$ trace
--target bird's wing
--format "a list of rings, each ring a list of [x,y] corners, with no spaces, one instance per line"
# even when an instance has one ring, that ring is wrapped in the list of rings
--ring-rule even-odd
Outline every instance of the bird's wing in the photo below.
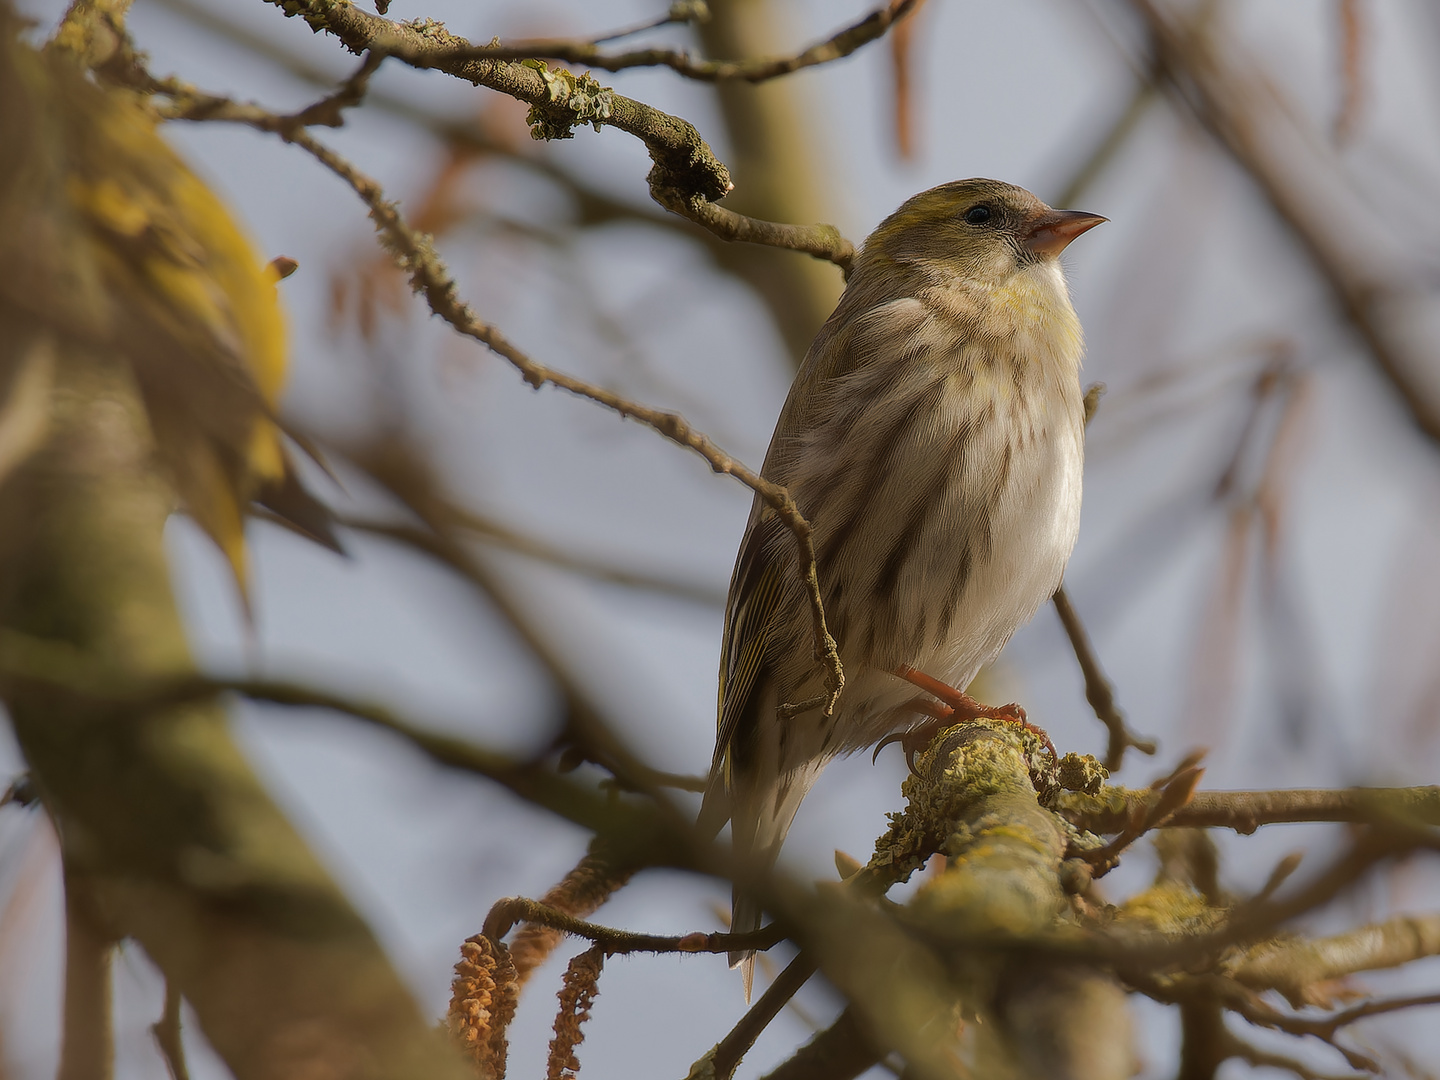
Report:
[[[731,585],[722,649],[716,747],[714,769],[728,771],[731,751],[743,717],[752,711],[752,704],[762,680],[770,634],[774,628],[784,590],[783,575],[789,568],[775,552],[777,537],[788,530],[772,509],[757,506],[742,541]]]
[[[780,623],[782,597],[794,602],[795,590],[787,589],[785,575],[798,573],[784,535],[788,530],[783,521],[757,497],[740,547],[730,587],[721,660],[716,749],[712,769],[713,783],[729,787],[736,736],[744,736],[744,724],[756,722],[755,711],[772,635]],[[816,420],[815,411],[825,399],[824,388],[843,379],[860,367],[884,358],[895,340],[910,341],[926,318],[925,307],[913,298],[861,297],[842,304],[816,337],[782,410],[762,472],[768,478],[783,484],[790,483],[796,434],[807,430]]]

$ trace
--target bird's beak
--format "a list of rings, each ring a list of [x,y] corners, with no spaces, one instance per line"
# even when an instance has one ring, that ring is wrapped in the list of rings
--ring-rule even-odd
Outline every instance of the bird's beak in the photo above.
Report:
[[[1057,255],[1078,236],[1108,219],[1102,216],[1080,211],[1062,210],[1048,210],[1032,220],[1022,237],[1022,243],[1029,251],[1044,255]]]

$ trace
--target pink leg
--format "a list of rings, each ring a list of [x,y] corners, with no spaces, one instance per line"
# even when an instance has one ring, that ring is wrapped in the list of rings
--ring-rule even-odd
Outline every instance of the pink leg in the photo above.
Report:
[[[926,713],[934,719],[904,734],[890,736],[877,745],[876,752],[893,741],[900,741],[905,748],[912,770],[914,753],[927,744],[943,728],[963,721],[984,718],[1016,723],[1041,738],[1053,759],[1058,761],[1058,754],[1047,732],[1028,722],[1024,709],[1013,703],[998,707],[986,707],[963,692],[908,665],[901,665],[891,672],[936,698],[938,702],[918,698],[904,706],[905,711]]]

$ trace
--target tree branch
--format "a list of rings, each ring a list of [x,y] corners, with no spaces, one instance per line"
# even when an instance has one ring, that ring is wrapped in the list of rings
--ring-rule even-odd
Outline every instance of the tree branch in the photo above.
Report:
[[[592,42],[567,39],[540,39],[485,46],[468,45],[455,48],[442,58],[450,60],[473,59],[520,60],[533,57],[553,59],[614,72],[637,67],[664,66],[687,78],[708,82],[736,80],[758,83],[849,56],[863,46],[883,36],[897,22],[906,17],[917,6],[918,0],[891,0],[862,19],[795,55],[744,60],[706,60],[693,58],[686,52],[660,48],[639,49],[616,54],[606,53]]]
[[[721,953],[739,950],[767,950],[786,936],[773,924],[761,930],[743,934],[697,932],[678,936],[645,934],[606,927],[588,922],[539,902],[521,897],[510,897],[496,902],[487,915],[482,932],[494,941],[502,940],[516,924],[522,922],[545,926],[591,941],[606,955],[637,953]]]
[[[705,227],[725,239],[739,239],[789,248],[831,261],[848,272],[855,249],[830,226],[799,226],[762,222],[710,206],[733,188],[728,171],[689,122],[599,86],[590,78],[489,58],[466,58],[465,51],[475,47],[433,20],[418,24],[399,24],[336,0],[268,0],[292,16],[302,16],[313,29],[331,33],[355,54],[372,50],[395,56],[416,67],[433,68],[531,104],[531,120],[540,137],[564,137],[579,123],[616,127],[644,141],[654,164],[648,178],[650,193],[660,205]]]
[[[1104,764],[1107,770],[1114,772],[1121,768],[1126,749],[1133,747],[1148,755],[1154,755],[1158,749],[1155,740],[1139,736],[1128,727],[1123,714],[1115,703],[1113,687],[1101,668],[1087,633],[1062,584],[1051,599],[1069,639],[1084,677],[1086,699],[1108,732],[1108,742]]]
[[[1345,182],[1334,159],[1322,153],[1323,137],[1302,130],[1293,112],[1238,40],[1219,41],[1212,27],[1192,25],[1190,16],[1156,0],[1127,0],[1151,34],[1155,63],[1181,102],[1257,184],[1274,212],[1298,239],[1378,367],[1405,402],[1419,428],[1432,440],[1440,440],[1440,403],[1426,374],[1434,368],[1433,335],[1405,322],[1419,315],[1410,308],[1434,302],[1385,267],[1395,263],[1398,252],[1380,247],[1385,228],[1372,214],[1355,212],[1364,202]]]
[[[1406,788],[1356,788],[1336,790],[1308,789],[1265,791],[1197,792],[1189,803],[1175,810],[1165,823],[1167,827],[1228,828],[1249,835],[1262,825],[1278,823],[1327,822],[1383,824],[1440,825],[1440,785]],[[1058,809],[1077,827],[1096,833],[1115,833],[1127,827],[1137,809],[1148,809],[1161,798],[1156,791],[1105,786],[1098,796],[1072,792],[1061,793]]]
[[[1357,972],[1396,967],[1424,957],[1440,955],[1440,915],[1404,916],[1315,940],[1284,940],[1263,944],[1225,965],[1229,976],[1251,988],[1278,990],[1296,1009],[1309,1005],[1329,1005],[1330,995],[1321,984]]]

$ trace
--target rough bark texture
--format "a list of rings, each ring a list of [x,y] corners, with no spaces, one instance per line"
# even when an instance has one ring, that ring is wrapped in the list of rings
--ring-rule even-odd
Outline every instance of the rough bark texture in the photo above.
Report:
[[[1069,905],[1059,877],[1067,839],[1061,820],[1040,804],[1032,778],[1032,763],[1043,758],[1031,735],[1006,724],[982,722],[957,726],[917,758],[917,774],[906,781],[907,807],[877,847],[877,859],[904,863],[937,845],[947,858],[945,870],[924,884],[904,910],[902,917],[949,956],[949,976],[962,1013],[979,1015],[972,1051],[964,1051],[958,1032],[954,1039],[956,1061],[971,1057],[977,1074],[996,1080],[1019,1078],[1125,1080],[1134,1070],[1131,1023],[1124,992],[1110,973],[1097,967],[1060,964],[1020,950],[985,950],[983,941],[1010,942],[1051,931],[1068,918]],[[904,1054],[905,1048],[886,1038],[892,1029],[882,1022],[873,1026],[879,1036]],[[942,1056],[932,1054],[928,1068],[933,1073]]]

